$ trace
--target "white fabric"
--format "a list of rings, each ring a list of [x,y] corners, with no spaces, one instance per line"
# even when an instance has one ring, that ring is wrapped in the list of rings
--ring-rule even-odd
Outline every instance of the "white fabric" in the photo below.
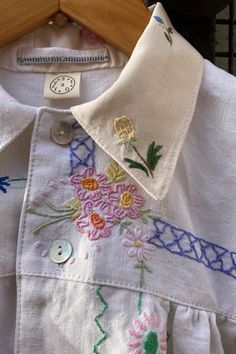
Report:
[[[235,144],[236,81],[234,77],[201,57],[190,44],[173,29],[171,46],[164,34],[164,30],[152,16],[160,16],[165,23],[172,24],[160,2],[151,11],[152,17],[130,59],[116,49],[94,39],[94,45],[88,44],[75,26],[69,25],[63,31],[63,37],[57,37],[55,30],[46,26],[4,48],[0,68],[0,118],[1,134],[0,149],[0,197],[1,203],[0,226],[0,342],[5,354],[97,353],[128,354],[232,354],[236,353],[236,246],[234,234],[236,205],[235,190],[236,165]],[[43,100],[44,74],[51,71],[54,64],[37,64],[30,66],[19,66],[16,61],[16,54],[23,42],[27,48],[63,47],[63,52],[88,48],[91,52],[105,45],[117,60],[81,69],[81,97],[75,99]],[[164,196],[155,190],[158,173],[155,180],[145,180],[143,175],[127,168],[120,159],[118,149],[113,153],[111,140],[115,135],[103,128],[102,116],[108,122],[110,112],[112,126],[114,117],[133,114],[144,144],[158,137],[157,142],[169,138],[178,145],[174,162],[164,158],[160,173],[171,174]],[[92,171],[103,194],[85,199],[86,187],[79,195],[70,179],[71,175],[89,173],[87,167],[94,165],[98,174],[105,175],[112,156],[126,169],[125,179],[117,183],[105,183]],[[93,205],[94,210],[105,217],[115,218],[109,234],[104,237],[98,231],[99,239],[90,240],[91,233],[83,233],[85,227],[75,221],[83,216],[88,205]],[[48,225],[33,233],[39,226],[51,219],[40,214],[63,215],[47,206],[48,201],[58,208],[65,208],[74,198],[82,204],[82,213],[73,220],[69,218]],[[58,265],[52,261],[47,253],[51,243],[56,238],[69,240],[73,248],[72,256],[66,263]],[[64,121],[73,126],[75,137],[71,145],[61,146],[51,140],[50,127],[57,121]],[[117,186],[132,185],[134,211],[127,216],[118,218],[118,213],[131,209],[119,208],[125,202],[129,204],[129,199],[119,199],[115,209]],[[179,141],[179,131],[183,123],[181,112],[190,112],[185,132]],[[95,153],[86,160],[86,165],[74,165],[78,161],[73,153],[85,159],[88,153],[87,147]],[[189,61],[189,76],[180,80],[186,68],[175,64],[182,61]],[[167,122],[159,120],[159,110],[167,105],[168,109]],[[75,65],[63,64],[61,72],[80,71]],[[109,209],[99,210],[99,200],[109,201]],[[146,346],[149,333],[154,341],[149,353]],[[146,77],[144,88],[139,86],[142,69]],[[91,129],[89,122],[91,117],[100,122]],[[148,136],[154,119],[161,124],[154,124],[152,139]],[[181,82],[174,86],[168,86],[177,76]],[[174,130],[169,119],[177,113]],[[9,177],[10,186],[4,185],[3,176]],[[153,115],[147,114],[148,122],[142,120],[144,110]],[[165,66],[168,60],[174,64],[174,70]],[[13,181],[20,176],[27,177],[27,181]],[[136,243],[130,234],[135,234],[141,243]],[[158,81],[164,71],[167,81],[162,77],[159,88]],[[142,251],[139,257],[134,254],[140,247]],[[87,145],[77,146],[85,138]],[[159,344],[155,350],[155,333]],[[143,279],[141,265],[145,266]],[[178,108],[174,103],[180,99]],[[157,44],[152,40],[158,36]],[[142,60],[149,57],[147,64]],[[152,243],[146,241],[152,237]]]

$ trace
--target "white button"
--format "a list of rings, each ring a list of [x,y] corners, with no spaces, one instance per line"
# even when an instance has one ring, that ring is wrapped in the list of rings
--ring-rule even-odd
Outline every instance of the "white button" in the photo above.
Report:
[[[60,263],[62,263],[69,259],[72,253],[72,247],[71,243],[67,240],[63,239],[56,239],[52,241],[49,251],[49,256],[52,261],[59,264]]]
[[[66,145],[70,143],[73,140],[74,136],[74,131],[72,127],[69,123],[61,121],[58,121],[53,124],[50,131],[51,139],[58,144],[62,145]]]

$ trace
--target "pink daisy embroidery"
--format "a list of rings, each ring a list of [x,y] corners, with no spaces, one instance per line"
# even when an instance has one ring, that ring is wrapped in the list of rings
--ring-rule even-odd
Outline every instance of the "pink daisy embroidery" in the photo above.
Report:
[[[128,332],[131,337],[127,344],[130,350],[132,350],[132,354],[165,354],[167,349],[167,345],[166,343],[167,339],[166,330],[166,326],[164,322],[156,312],[154,312],[149,316],[143,311],[139,319],[133,319],[133,328],[129,329]]]
[[[115,219],[111,212],[110,214],[109,206],[106,202],[102,201],[98,201],[94,202],[90,200],[87,200],[84,205],[82,214],[75,221],[76,225],[78,229],[81,233],[86,234],[89,240],[96,240],[102,237],[108,237],[114,224],[115,224]]]
[[[90,199],[95,201],[101,199],[102,196],[107,194],[110,190],[110,186],[107,182],[108,177],[105,175],[95,172],[97,171],[93,168],[87,168],[87,169],[82,172],[84,173],[78,173],[70,177],[70,183],[75,186],[76,190],[76,198],[77,196],[80,201],[82,201]]]
[[[136,256],[138,261],[141,262],[145,260],[150,260],[151,258],[151,254],[156,248],[155,246],[147,242],[150,238],[150,237],[146,235],[142,235],[141,229],[137,228],[135,228],[132,234],[131,232],[130,232],[126,229],[124,232],[126,238],[122,241],[123,245],[129,248],[128,253],[130,257]]]
[[[119,183],[115,185],[113,190],[109,194],[108,199],[110,203],[114,209],[114,215],[119,219],[123,219],[124,217],[128,217],[134,219],[139,218],[141,213],[141,209],[144,205],[144,201],[141,196],[137,194],[137,187],[132,184],[125,184]]]

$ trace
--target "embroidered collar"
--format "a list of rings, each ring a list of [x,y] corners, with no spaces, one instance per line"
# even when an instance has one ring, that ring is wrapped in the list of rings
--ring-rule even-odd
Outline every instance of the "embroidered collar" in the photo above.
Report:
[[[158,2],[151,10],[152,14],[149,22],[119,77],[111,87],[96,99],[83,104],[71,107],[70,110],[75,118],[100,147],[104,150],[126,170],[147,193],[157,200],[164,199],[171,182],[182,146],[194,113],[203,73],[204,59],[174,28],[162,4]],[[0,85],[0,94],[1,110],[0,115],[1,133],[0,150],[2,150],[34,120],[35,112],[32,111],[32,107],[21,104],[7,94]]]

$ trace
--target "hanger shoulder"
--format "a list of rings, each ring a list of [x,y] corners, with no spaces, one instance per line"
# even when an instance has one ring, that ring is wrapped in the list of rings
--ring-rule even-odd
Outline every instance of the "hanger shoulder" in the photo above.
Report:
[[[18,0],[10,0],[6,1],[0,1],[0,11],[1,15],[0,24],[0,48],[6,45],[20,37],[34,30],[48,22],[48,18],[58,11],[58,0],[28,0],[24,1]]]
[[[78,22],[83,26],[100,37],[106,42],[112,45],[128,55],[131,54],[138,40],[148,23],[150,18],[150,13],[142,0],[130,0],[126,1],[116,0],[60,0],[60,10]]]

